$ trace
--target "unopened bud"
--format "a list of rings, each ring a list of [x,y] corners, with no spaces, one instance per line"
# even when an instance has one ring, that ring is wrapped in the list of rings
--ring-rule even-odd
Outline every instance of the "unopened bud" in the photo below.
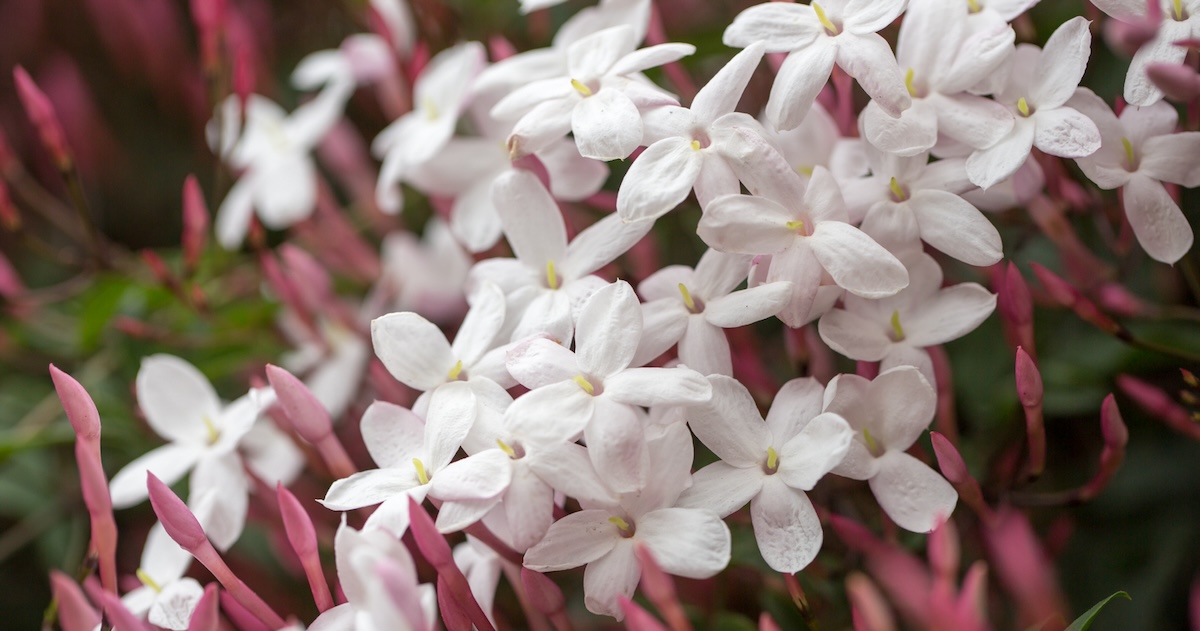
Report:
[[[1110,334],[1119,336],[1124,332],[1123,328],[1100,310],[1080,292],[1060,277],[1036,262],[1030,265],[1043,286],[1057,302],[1071,309],[1083,320]]]
[[[1164,391],[1150,384],[1129,375],[1119,375],[1116,380],[1118,387],[1148,413],[1157,418],[1172,428],[1196,440],[1200,440],[1200,425],[1192,419],[1187,410],[1178,404]]]
[[[0,226],[3,226],[6,230],[15,231],[21,227],[21,221],[20,216],[10,197],[7,186],[3,179],[0,179]]]
[[[244,112],[250,97],[254,92],[256,81],[253,59],[248,48],[242,47],[237,50],[234,58],[232,83],[233,89]]]
[[[69,375],[51,364],[49,370],[57,393],[62,403],[68,418],[72,425],[78,440],[98,443],[100,439],[101,425],[97,410],[91,397],[79,382]]]
[[[1029,355],[1023,348],[1018,347],[1016,355],[1015,369],[1016,377],[1016,385],[1019,398],[1023,407],[1030,408],[1041,406],[1043,397],[1043,383],[1038,369]]]
[[[618,598],[618,603],[625,617],[624,624],[627,631],[668,631],[668,629],[651,614],[622,593]]]
[[[1150,63],[1145,70],[1146,74],[1153,84],[1161,90],[1170,99],[1183,102],[1190,101],[1200,96],[1200,77],[1193,68],[1186,65],[1173,63]]]
[[[846,592],[850,602],[855,621],[855,629],[866,631],[893,631],[896,627],[889,608],[883,596],[867,576],[858,572],[853,572],[846,578]]]
[[[91,606],[82,590],[75,581],[59,570],[51,570],[50,577],[52,592],[58,605],[59,620],[63,631],[92,631],[101,624],[101,615]]]
[[[72,169],[73,162],[65,134],[51,102],[23,68],[18,65],[13,70],[15,86],[19,97],[26,112],[38,133],[43,144],[50,153],[58,168],[63,172]]]
[[[99,596],[106,620],[116,629],[149,631],[150,627],[145,624],[142,620],[131,613],[116,594],[102,591]]]
[[[203,595],[198,600],[186,631],[219,631],[220,626],[219,605],[219,597],[218,586],[214,583],[210,583],[205,587]]]
[[[165,484],[151,472],[147,472],[147,486],[152,507],[169,536],[184,549],[193,554],[208,541],[200,523],[182,500]]]
[[[952,521],[944,518],[928,537],[927,552],[931,569],[937,574],[949,580],[953,580],[957,575],[960,559],[960,551],[957,531]]]
[[[332,431],[332,423],[328,412],[303,382],[289,372],[277,366],[267,365],[266,370],[267,378],[275,390],[280,403],[298,434],[310,443],[317,444]]]
[[[535,608],[543,614],[550,615],[563,610],[565,602],[562,592],[558,585],[542,573],[522,567],[521,572],[521,581],[527,596]]]
[[[196,268],[207,242],[210,217],[199,183],[194,175],[189,175],[185,181],[183,191],[182,216],[182,244],[184,255],[185,268],[190,272]]]

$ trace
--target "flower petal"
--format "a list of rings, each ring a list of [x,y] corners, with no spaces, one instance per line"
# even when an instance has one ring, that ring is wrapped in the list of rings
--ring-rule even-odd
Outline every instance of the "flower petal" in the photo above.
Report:
[[[1029,104],[1040,110],[1059,107],[1071,97],[1083,76],[1090,56],[1091,42],[1090,22],[1080,15],[1067,21],[1057,28],[1047,41],[1040,58],[1029,96]]]
[[[890,451],[879,459],[879,471],[869,482],[870,488],[886,514],[899,526],[913,532],[923,533],[931,531],[948,518],[956,505],[958,497],[953,487],[940,475],[919,460],[901,451]]]
[[[733,328],[747,325],[767,318],[778,313],[789,301],[792,290],[791,284],[787,282],[771,282],[727,294],[707,303],[704,313],[704,318],[708,323],[721,328]]]
[[[629,366],[637,349],[642,329],[642,313],[640,304],[631,286],[626,282],[620,280],[595,292],[584,305],[577,319],[575,337],[576,356],[580,367],[585,375],[602,378],[615,373]]]
[[[108,485],[113,507],[117,509],[127,508],[139,503],[148,497],[147,482],[147,472],[151,472],[166,484],[170,485],[182,478],[195,464],[203,452],[199,449],[189,445],[167,444],[152,450],[130,462],[115,475]]]
[[[690,138],[672,137],[656,141],[640,154],[630,167],[618,190],[617,211],[625,221],[653,220],[667,213],[684,201],[697,180],[705,159],[698,148],[693,148]]]
[[[703,375],[717,374],[732,375],[732,360],[728,342],[722,329],[711,324],[701,317],[689,317],[687,328],[679,340],[678,349],[680,364]]]
[[[920,310],[914,313],[904,322],[905,340],[908,344],[919,347],[935,346],[962,337],[980,325],[995,309],[997,297],[982,286],[975,283],[962,283],[938,291],[933,297],[922,302]]]
[[[766,108],[766,116],[770,125],[777,131],[786,131],[798,127],[806,116],[817,96],[828,80],[838,54],[838,47],[825,37],[817,37],[804,48],[792,50],[780,67],[772,87]]]
[[[799,433],[787,441],[779,450],[778,477],[790,487],[801,490],[811,490],[822,477],[841,463],[851,443],[853,432],[844,419],[833,413],[822,413],[808,422]]]
[[[568,515],[554,522],[541,541],[527,551],[524,557],[524,566],[532,570],[542,572],[564,570],[592,562],[609,553],[621,538],[617,527],[608,520],[610,512],[602,510],[583,510]]]
[[[658,405],[679,405],[703,402],[709,400],[711,393],[711,386],[699,372],[685,368],[631,368],[606,378],[604,383],[605,394],[613,400],[623,403],[646,407]]]
[[[511,481],[513,469],[513,461],[503,450],[492,448],[451,463],[439,470],[431,479],[429,495],[437,499],[453,501],[490,499],[495,498],[507,490]]]
[[[619,597],[632,598],[640,577],[640,567],[634,554],[634,548],[631,541],[620,538],[608,554],[588,564],[584,574],[585,607],[593,613],[612,616],[618,620],[622,619],[624,615],[619,605]],[[609,524],[615,533],[617,528]]]
[[[761,493],[751,501],[751,517],[758,548],[763,558],[771,568],[779,572],[794,573],[804,568],[816,557],[823,541],[823,533],[819,518],[806,494],[802,491],[790,488],[772,475],[763,483]]]
[[[493,185],[493,201],[510,245],[518,259],[530,267],[541,271],[550,260],[559,263],[564,259],[567,246],[567,234],[564,220],[557,204],[534,174],[527,170],[515,169],[498,176]]]
[[[404,468],[367,470],[334,482],[320,503],[330,510],[341,511],[351,510],[377,504],[394,497],[399,496],[420,485],[415,470],[411,466]]]
[[[741,468],[733,466],[724,461],[717,461],[697,471],[693,476],[693,484],[680,495],[677,505],[682,508],[699,508],[713,511],[719,516],[723,518],[739,510],[761,491],[765,477],[759,465]]]
[[[157,354],[143,359],[137,376],[136,389],[139,406],[145,414],[147,422],[156,433],[170,441],[203,444],[208,440],[205,418],[209,424],[217,422],[221,414],[221,402],[212,386],[205,376],[191,364],[182,359],[171,355]]]
[[[997,230],[981,212],[961,197],[945,191],[923,190],[915,193],[908,203],[914,214],[919,227],[922,240],[941,251],[957,259],[972,265],[981,266],[991,265],[999,261],[1003,255],[1001,239]]]
[[[1101,136],[1095,123],[1089,118],[1070,107],[1061,107],[1056,109],[1039,111],[1034,115],[1035,125],[1034,145],[1039,149],[1051,155],[1068,158],[1078,158],[1094,154],[1101,146]]]
[[[1136,173],[1125,186],[1123,203],[1127,217],[1140,245],[1156,261],[1172,264],[1178,261],[1190,250],[1193,243],[1193,232],[1185,216],[1167,192],[1161,183]]]
[[[605,88],[586,98],[576,105],[571,115],[571,126],[579,152],[584,157],[605,161],[627,158],[639,145],[642,139],[643,127],[638,109],[630,98],[617,89]]]
[[[628,406],[598,398],[594,415],[584,430],[589,455],[597,473],[609,488],[616,493],[634,493],[646,485],[651,462],[646,448],[642,421],[634,411]]]
[[[392,375],[399,381],[415,389],[423,391],[431,390],[446,381],[456,362],[450,345],[439,328],[418,314],[411,312],[400,312],[385,315],[372,321],[371,332],[375,353]]]
[[[994,145],[984,150],[976,151],[967,159],[966,168],[970,181],[981,188],[988,189],[1013,175],[1028,158],[1034,142],[1036,123],[1028,118],[1019,118],[1015,120],[1012,132]]]
[[[712,385],[712,400],[688,410],[686,416],[690,427],[697,438],[722,460],[735,467],[757,467],[766,461],[767,450],[771,445],[771,435],[746,387],[734,378],[723,375],[710,375],[707,379]]]
[[[834,221],[823,221],[818,223],[808,243],[817,259],[837,285],[856,295],[869,298],[880,298],[893,295],[908,285],[908,275],[902,263],[893,255],[860,230],[846,223]]]
[[[636,538],[644,542],[665,572],[682,577],[699,579],[711,577],[724,569],[729,563],[731,552],[731,536],[728,528],[715,513],[707,510],[682,508],[667,508],[644,514],[637,522]]]

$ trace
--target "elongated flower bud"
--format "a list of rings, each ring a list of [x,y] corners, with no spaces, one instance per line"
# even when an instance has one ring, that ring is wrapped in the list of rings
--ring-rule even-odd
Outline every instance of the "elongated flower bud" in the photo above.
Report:
[[[19,65],[13,69],[15,86],[19,98],[38,134],[42,143],[50,154],[59,170],[66,171],[72,169],[73,159],[62,126],[50,100],[31,78],[24,68]]]
[[[130,612],[115,594],[103,591],[99,596],[106,618],[116,629],[136,631],[150,631],[151,627]]]
[[[59,570],[51,570],[50,574],[51,588],[57,603],[59,620],[63,631],[92,631],[101,623],[101,616],[90,604],[79,585],[72,579]]]
[[[219,589],[215,583],[210,583],[205,588],[202,596],[197,602],[188,626],[187,631],[218,631],[220,622],[219,611]]]
[[[1029,478],[1039,477],[1044,470],[1045,460],[1045,433],[1042,403],[1044,390],[1039,370],[1030,356],[1020,346],[1017,350],[1015,368],[1017,393],[1025,413],[1029,458]]]
[[[318,611],[323,612],[333,607],[333,603],[321,564],[315,530],[308,514],[293,494],[280,483],[276,487],[278,504],[288,540],[301,562],[310,586]]]
[[[1116,380],[1118,387],[1148,413],[1161,421],[1171,428],[1195,440],[1200,440],[1200,424],[1193,419],[1184,408],[1177,403],[1164,391],[1150,384],[1129,375],[1120,375]]]
[[[185,267],[189,274],[196,268],[207,242],[210,217],[199,183],[194,175],[189,175],[185,181],[183,191],[182,214],[182,243]]]
[[[442,590],[440,584],[444,578],[447,587],[454,597],[466,610],[472,623],[480,629],[493,630],[493,626],[474,597],[466,578],[453,560],[451,548],[436,527],[433,520],[421,505],[410,496],[409,501],[410,529],[417,546],[426,560],[438,570],[439,578],[439,601]]]
[[[638,543],[635,548],[635,553],[641,569],[641,587],[648,598],[665,618],[672,629],[685,629],[690,628],[686,614],[679,600],[673,581],[662,569],[654,557],[652,552],[643,544]]]
[[[854,618],[854,631],[894,631],[896,626],[886,601],[870,579],[865,575],[859,572],[853,572],[846,578],[846,591],[851,605]]]
[[[931,442],[940,471],[954,487],[962,500],[982,517],[988,518],[991,512],[983,499],[979,484],[970,474],[960,454],[951,442],[944,436],[937,432],[930,432]]]
[[[667,627],[663,625],[649,612],[622,594],[618,596],[618,604],[625,618],[624,623],[626,631],[668,631]]]

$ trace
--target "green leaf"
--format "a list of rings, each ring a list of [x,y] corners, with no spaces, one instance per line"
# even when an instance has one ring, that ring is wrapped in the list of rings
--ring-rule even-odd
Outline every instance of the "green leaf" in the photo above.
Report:
[[[1065,631],[1086,631],[1091,625],[1095,617],[1103,607],[1116,597],[1120,596],[1125,598],[1131,600],[1129,594],[1123,591],[1118,591],[1098,603],[1074,621]]]

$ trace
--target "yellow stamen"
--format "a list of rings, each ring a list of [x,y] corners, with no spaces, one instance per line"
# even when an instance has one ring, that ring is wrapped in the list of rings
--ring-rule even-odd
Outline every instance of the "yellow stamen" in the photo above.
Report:
[[[615,525],[624,533],[628,533],[630,529],[630,526],[627,521],[617,516],[612,516],[607,520],[611,523]]]
[[[869,451],[873,454],[877,454],[879,448],[878,444],[868,429],[864,428],[862,431],[864,439]]]
[[[777,470],[778,466],[778,455],[773,447],[768,447],[767,454],[767,468],[772,471]]]
[[[162,587],[156,582],[142,569],[138,568],[135,573],[138,579],[145,585],[153,590],[154,592],[159,593],[162,591]]]
[[[801,174],[810,177],[814,174],[814,166],[808,165],[801,165],[796,167],[796,171]]]
[[[555,266],[554,261],[550,260],[546,262],[547,284],[548,288],[555,290],[558,288],[559,284],[558,277],[555,270]]]
[[[701,145],[700,141],[696,140],[692,140],[690,144],[691,148],[696,151],[700,150],[701,149]]]
[[[890,320],[892,329],[894,336],[894,341],[901,341],[905,339],[905,334],[901,325],[898,311],[894,310]]]
[[[1022,97],[1018,100],[1017,107],[1020,113],[1024,117],[1029,117],[1031,113],[1028,103],[1025,97]]]
[[[1183,9],[1182,0],[1174,0],[1173,5],[1174,10],[1175,14],[1175,19],[1181,21],[1184,19],[1183,14]]]
[[[423,464],[419,458],[413,458],[412,463],[417,473],[418,479],[421,484],[428,484],[430,479]]]
[[[966,0],[969,8],[969,12],[973,14],[982,11],[982,6],[975,0]]]
[[[586,97],[590,97],[593,93],[591,89],[587,86],[581,82],[576,79],[571,79],[571,83],[572,87],[578,91],[582,96]]]
[[[513,448],[500,439],[496,439],[496,442],[502,451],[504,451],[510,458],[515,459],[517,458],[515,451]]]
[[[449,372],[447,376],[449,381],[453,381],[457,380],[463,369],[463,363],[460,359],[455,365]]]
[[[219,432],[209,417],[205,414],[202,418],[207,434],[209,444],[215,444],[219,439]]]
[[[914,76],[915,72],[913,68],[908,68],[905,79],[905,85],[908,92],[912,97],[918,97],[917,92],[914,86]]]
[[[891,177],[889,184],[889,189],[897,202],[902,202],[907,200],[908,196],[895,177]]]
[[[573,379],[582,389],[590,395],[594,395],[595,390],[593,385],[582,375],[576,375]]]
[[[440,112],[435,102],[429,98],[425,98],[422,102],[422,108],[425,114],[425,118],[430,121],[434,121],[440,117]]]
[[[688,309],[694,312],[695,308],[695,304],[685,284],[679,282],[678,288]]]
[[[1123,137],[1122,142],[1124,148],[1125,154],[1129,168],[1134,168],[1135,164],[1135,155],[1133,147],[1131,143],[1128,139]]]
[[[838,35],[839,32],[837,28],[828,18],[822,7],[817,2],[812,2],[811,6],[814,10],[822,26],[828,31],[830,35]]]
[[[803,231],[805,226],[804,221],[800,220],[787,221],[785,225],[789,230],[798,231]]]

